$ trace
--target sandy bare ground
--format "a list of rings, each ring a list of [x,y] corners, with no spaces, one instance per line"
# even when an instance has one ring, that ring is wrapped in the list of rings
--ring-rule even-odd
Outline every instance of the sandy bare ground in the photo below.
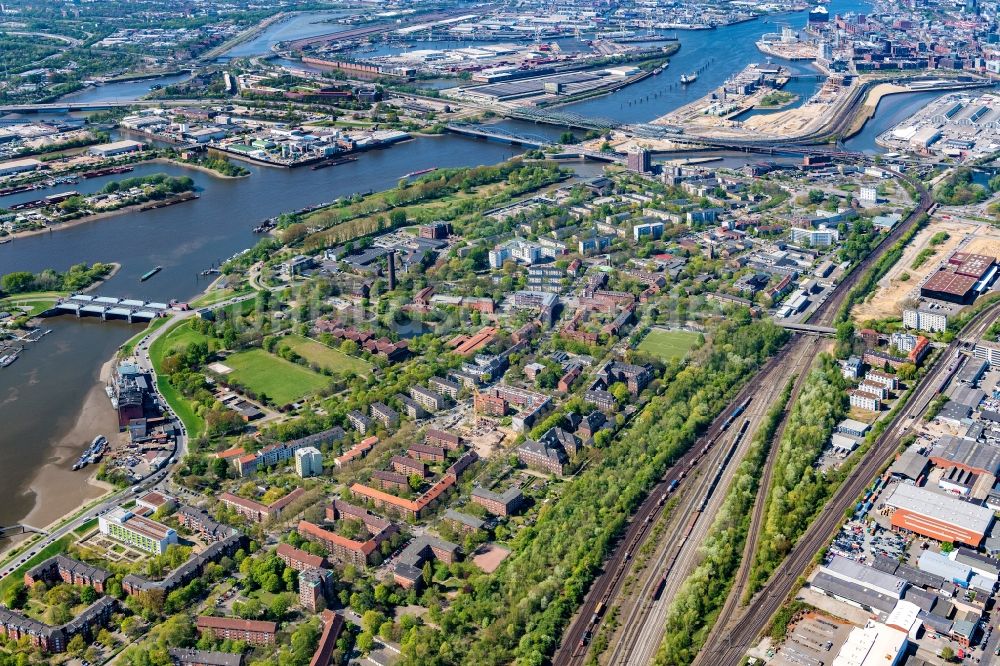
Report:
[[[953,220],[944,220],[936,217],[923,229],[905,249],[902,257],[880,281],[874,297],[856,306],[851,314],[856,323],[877,319],[902,316],[903,302],[918,294],[920,282],[938,268],[939,262],[948,257],[960,243],[965,235],[973,231],[972,226]],[[935,254],[917,269],[912,269],[911,265],[920,252],[927,247],[932,236],[942,231],[949,234],[948,240],[937,246]],[[899,278],[905,273],[911,277],[905,282]],[[1000,245],[1000,235],[996,241]]]
[[[103,387],[112,370],[112,364],[110,360],[101,368],[100,377],[88,394],[75,425],[54,448],[49,462],[39,470],[29,486],[35,497],[35,506],[23,521],[30,526],[45,527],[81,506],[111,490],[111,486],[95,479],[96,467],[74,472],[70,468],[72,463],[97,435],[106,435],[113,446],[117,439],[117,417],[108,400]]]

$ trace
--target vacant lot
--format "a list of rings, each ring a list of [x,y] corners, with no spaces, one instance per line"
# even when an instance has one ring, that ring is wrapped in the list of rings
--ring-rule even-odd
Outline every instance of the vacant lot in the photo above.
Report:
[[[329,382],[327,378],[301,366],[272,355],[261,349],[254,349],[231,355],[225,359],[225,364],[234,370],[226,378],[248,388],[259,396],[264,395],[270,398],[278,405],[288,404],[324,387]]]
[[[935,218],[920,231],[905,249],[901,258],[878,283],[878,288],[869,299],[855,306],[852,312],[852,317],[856,323],[889,318],[901,318],[904,303],[909,300],[915,300],[919,295],[920,284],[933,272],[938,270],[940,264],[950,256],[970,229],[967,225],[955,221]],[[924,249],[931,249],[935,252],[914,270],[913,265],[917,257]],[[930,246],[929,242],[932,237],[940,232],[944,232],[950,235],[948,239],[935,247]],[[908,275],[908,279],[903,279],[903,275]]]
[[[280,345],[286,345],[310,363],[314,363],[335,373],[342,374],[352,373],[359,374],[367,374],[372,367],[365,360],[348,355],[336,349],[328,347],[316,341],[297,335],[290,335],[281,339]]]
[[[699,334],[695,332],[676,330],[652,329],[640,343],[638,347],[639,351],[660,357],[664,360],[680,359],[698,342]]]

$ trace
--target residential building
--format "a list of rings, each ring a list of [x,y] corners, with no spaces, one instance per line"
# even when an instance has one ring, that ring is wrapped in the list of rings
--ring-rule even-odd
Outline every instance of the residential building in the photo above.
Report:
[[[346,451],[342,455],[337,457],[334,462],[336,467],[340,468],[346,465],[356,459],[364,457],[379,441],[379,437],[373,436],[363,440]]]
[[[419,460],[406,456],[393,456],[391,460],[392,469],[397,472],[408,476],[413,475],[417,475],[425,479],[428,475],[427,465]]]
[[[24,575],[24,585],[30,587],[39,582],[50,584],[60,582],[82,586],[90,586],[100,593],[104,593],[104,586],[110,575],[108,571],[73,559],[62,555],[56,555],[29,569]]]
[[[528,466],[562,476],[566,462],[566,456],[562,449],[541,441],[536,441],[528,439],[517,448],[518,460]]]
[[[398,584],[407,589],[421,585],[422,579],[422,565],[429,560],[438,560],[448,564],[457,561],[459,554],[459,545],[431,536],[424,535],[415,539],[399,554],[394,572],[394,579]]]
[[[302,478],[322,475],[323,471],[323,463],[322,454],[316,447],[305,447],[295,451],[295,469],[297,474]]]
[[[169,573],[163,579],[152,580],[136,574],[128,574],[123,578],[122,584],[123,589],[129,596],[151,591],[161,592],[165,595],[201,575],[206,565],[211,562],[217,562],[224,557],[231,557],[241,548],[246,547],[247,539],[241,534],[235,531],[230,536],[210,545],[200,552],[194,554],[184,563]]]
[[[325,608],[320,615],[323,628],[316,650],[311,659],[309,666],[329,666],[333,661],[338,639],[345,625],[343,616]]]
[[[286,507],[305,493],[304,488],[296,488],[288,494],[269,505],[253,500],[241,497],[228,492],[221,493],[218,498],[220,502],[233,509],[240,515],[254,522],[262,523],[266,520],[279,516]]]
[[[206,543],[217,543],[235,534],[235,529],[214,520],[205,509],[197,508],[185,505],[181,505],[174,514],[174,518],[183,526],[195,533]]]
[[[103,596],[93,604],[77,614],[73,619],[63,625],[51,626],[0,606],[0,635],[15,641],[25,639],[31,644],[45,653],[60,653],[65,652],[70,641],[75,635],[82,635],[87,642],[92,642],[96,637],[98,627],[107,626],[118,603],[113,597]]]
[[[283,561],[286,566],[300,572],[309,569],[325,568],[326,563],[324,558],[294,547],[287,543],[279,543],[275,551],[276,555]]]
[[[394,410],[388,406],[380,402],[375,402],[370,405],[370,409],[371,417],[380,422],[385,428],[393,428],[399,424],[399,414]]]
[[[849,392],[849,400],[851,406],[870,411],[877,412],[881,411],[881,398],[877,395],[860,389],[856,389]]]
[[[177,534],[173,529],[156,522],[148,518],[134,514],[128,510],[121,507],[117,507],[108,513],[99,517],[99,529],[102,534],[109,536],[121,542],[152,554],[156,555],[165,553],[168,546],[177,543]]]
[[[167,651],[175,666],[243,666],[243,655],[223,652],[181,648],[171,648]]]
[[[429,388],[434,391],[443,395],[446,395],[454,400],[457,399],[461,390],[461,386],[457,382],[441,377],[431,377],[428,381]]]
[[[423,461],[440,462],[446,459],[445,449],[427,444],[414,443],[408,448],[407,455],[411,458]]]
[[[945,313],[937,311],[925,309],[905,309],[903,312],[903,324],[908,328],[931,332],[944,332],[947,328],[948,317]]]
[[[451,509],[444,513],[444,520],[448,521],[463,533],[472,533],[484,528],[485,522],[474,516]]]
[[[461,439],[458,435],[445,431],[429,428],[425,433],[425,442],[430,445],[443,447],[449,450],[457,450],[461,448]]]
[[[299,596],[299,602],[302,607],[310,612],[315,613],[324,609],[329,595],[333,590],[334,583],[333,572],[327,569],[310,568],[301,571],[298,578]]]
[[[275,622],[247,620],[232,618],[208,616],[198,616],[196,622],[196,628],[201,635],[208,635],[216,639],[225,640],[243,641],[251,645],[272,645],[275,640],[277,626]]]
[[[627,169],[634,172],[644,174],[648,173],[652,171],[651,154],[648,149],[640,147],[635,147],[628,152],[627,157]]]
[[[515,514],[523,502],[523,495],[520,489],[516,487],[511,487],[500,493],[477,486],[471,493],[472,502],[482,506],[490,513],[497,516],[505,517]]]
[[[410,388],[410,397],[426,409],[433,412],[444,408],[446,404],[444,397],[434,391],[418,386],[414,386]]]
[[[350,424],[362,435],[366,435],[373,426],[373,422],[366,416],[358,410],[352,410],[347,414],[347,418]]]

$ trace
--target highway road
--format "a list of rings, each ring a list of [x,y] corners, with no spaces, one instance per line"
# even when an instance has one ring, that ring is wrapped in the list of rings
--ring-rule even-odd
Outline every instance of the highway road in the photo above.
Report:
[[[716,639],[710,640],[694,664],[717,666],[741,666],[745,653],[795,588],[798,578],[806,573],[816,555],[827,543],[842,523],[844,514],[892,457],[913,423],[923,414],[931,400],[937,395],[943,380],[949,376],[949,366],[961,349],[981,338],[1000,313],[1000,302],[988,307],[967,324],[960,337],[947,346],[938,357],[930,371],[920,382],[907,404],[897,415],[834,495],[766,585],[751,601],[745,609],[731,610],[717,619],[717,626],[728,628]]]

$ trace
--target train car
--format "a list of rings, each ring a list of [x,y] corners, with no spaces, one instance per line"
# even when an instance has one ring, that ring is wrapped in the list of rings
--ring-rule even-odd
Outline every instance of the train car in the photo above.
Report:
[[[656,601],[659,600],[663,592],[667,579],[665,574],[660,580],[657,585],[653,592],[652,596],[652,600]]]
[[[671,481],[667,489],[667,494],[671,494],[678,487],[679,483],[679,481],[675,479],[675,480]]]

